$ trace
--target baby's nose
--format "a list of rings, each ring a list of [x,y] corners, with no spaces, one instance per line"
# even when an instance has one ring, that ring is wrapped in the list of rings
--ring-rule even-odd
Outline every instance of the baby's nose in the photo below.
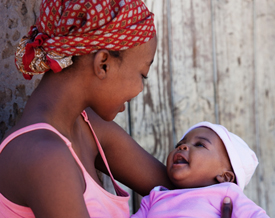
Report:
[[[181,150],[185,150],[188,151],[189,149],[188,145],[186,144],[182,144],[178,147],[180,151]]]

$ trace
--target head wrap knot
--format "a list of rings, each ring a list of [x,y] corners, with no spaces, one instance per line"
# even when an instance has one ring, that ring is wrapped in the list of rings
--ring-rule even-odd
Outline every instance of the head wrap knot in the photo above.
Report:
[[[154,16],[147,8],[141,0],[43,0],[40,7],[40,14],[35,26],[32,26],[28,36],[24,36],[17,47],[15,62],[17,67],[23,74],[26,79],[31,79],[33,75],[43,73],[51,69],[55,72],[59,72],[72,64],[72,56],[88,54],[103,49],[114,50],[112,51],[124,50],[145,43],[155,36]]]

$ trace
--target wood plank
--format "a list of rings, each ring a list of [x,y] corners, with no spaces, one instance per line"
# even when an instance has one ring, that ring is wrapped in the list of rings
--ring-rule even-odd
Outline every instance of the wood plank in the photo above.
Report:
[[[255,80],[254,57],[254,38],[253,1],[219,1],[215,0],[213,3],[214,24],[216,39],[217,73],[218,78],[217,91],[219,110],[219,117],[220,123],[226,127],[229,131],[233,132],[242,138],[253,150],[257,152],[256,135],[255,92]],[[257,175],[259,167],[245,190],[245,194],[259,205],[259,193],[257,192],[259,179]],[[261,154],[257,153],[258,157]]]
[[[274,160],[275,154],[274,144],[275,138],[275,71],[274,73],[275,65],[275,58],[274,54],[275,50],[275,2],[267,0],[255,0],[255,40],[256,44],[255,48],[256,72],[257,107],[256,109],[258,121],[257,124],[257,150],[259,154],[259,173],[258,171],[259,182],[258,195],[259,203],[267,212],[270,217],[275,217],[275,210],[274,206],[275,204],[275,164]]]
[[[195,0],[189,1],[170,0],[171,10],[171,34],[171,45],[172,43],[171,55],[173,74],[173,81],[172,85],[173,91],[173,112],[175,123],[175,143],[179,140],[187,129],[196,123],[206,120],[215,123],[215,106],[213,68],[213,60],[211,12],[211,2]]]
[[[146,150],[164,163],[169,152],[169,145],[173,144],[172,135],[172,120],[171,87],[169,65],[169,55],[167,27],[167,9],[166,0],[146,0],[145,3],[149,10],[155,14],[155,23],[157,31],[158,45],[154,61],[148,75],[148,79],[144,81],[144,90],[134,99],[130,102],[131,112],[131,132],[134,139]],[[135,194],[133,197],[133,212],[138,210],[141,200],[141,196]]]
[[[155,15],[155,22],[157,30],[158,40],[158,46],[155,58],[148,75],[148,80],[144,81],[144,90],[135,99],[131,101],[131,118],[132,134],[133,138],[149,152],[163,162],[165,161],[169,151],[169,146],[172,142],[172,120],[171,97],[171,93],[168,57],[167,25],[167,19],[166,1],[154,0],[147,0],[145,2],[147,6]]]

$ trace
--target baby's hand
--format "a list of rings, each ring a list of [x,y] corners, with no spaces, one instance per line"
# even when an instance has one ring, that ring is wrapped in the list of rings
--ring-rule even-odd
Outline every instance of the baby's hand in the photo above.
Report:
[[[221,212],[222,210],[221,218],[231,218],[232,210],[232,203],[230,198],[229,197],[225,197],[223,201],[222,208]]]

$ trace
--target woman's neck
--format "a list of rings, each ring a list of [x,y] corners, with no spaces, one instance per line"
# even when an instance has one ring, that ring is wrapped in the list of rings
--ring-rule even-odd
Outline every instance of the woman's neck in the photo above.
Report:
[[[78,118],[80,114],[88,105],[85,105],[85,101],[81,95],[82,89],[75,84],[78,81],[74,81],[68,78],[62,78],[62,76],[56,75],[50,74],[52,75],[45,75],[38,86],[34,91],[31,96],[26,105],[21,121],[24,125],[28,125],[34,123],[40,122],[44,122],[48,123],[53,126],[65,135],[70,136],[72,133],[76,124]],[[78,87],[73,89],[70,87]]]

